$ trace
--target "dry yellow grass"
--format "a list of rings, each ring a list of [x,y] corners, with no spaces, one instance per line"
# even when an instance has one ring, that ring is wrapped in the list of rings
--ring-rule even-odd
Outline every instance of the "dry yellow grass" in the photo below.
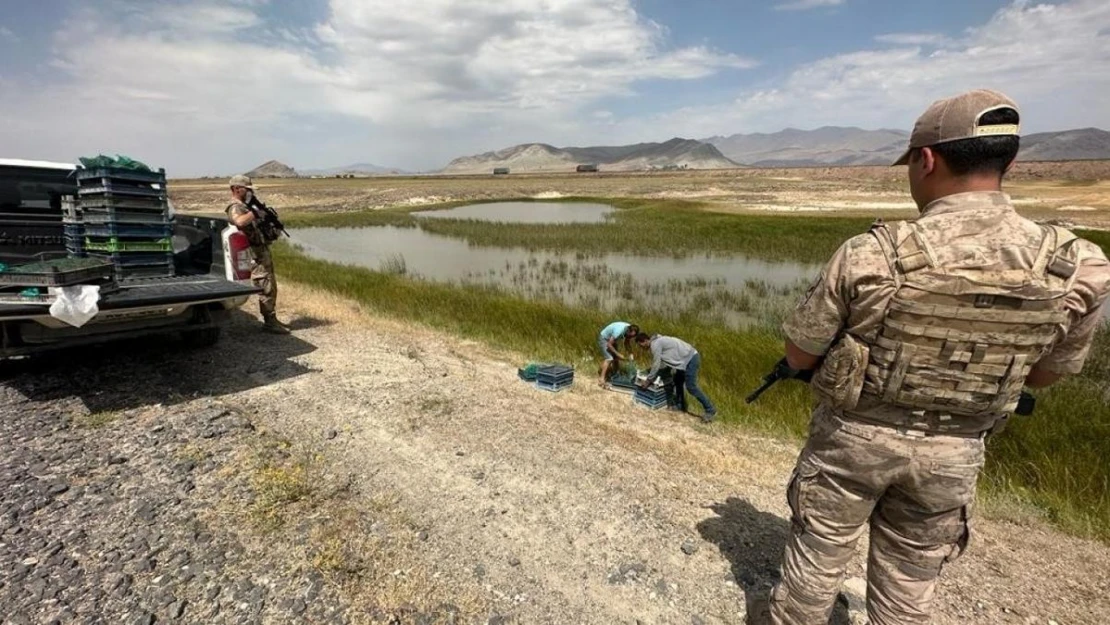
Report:
[[[289,211],[351,211],[434,204],[448,201],[517,198],[554,198],[571,196],[682,199],[704,202],[710,210],[729,212],[816,212],[860,216],[902,217],[914,214],[902,168],[866,167],[852,168],[744,169],[709,171],[604,173],[597,175],[555,174],[527,174],[504,176],[421,176],[348,179],[258,179],[259,195],[276,208]],[[1110,227],[1110,160],[1063,163],[1019,163],[1007,181],[1007,188],[1023,211],[1036,216],[1055,216],[1089,226]],[[172,180],[169,191],[178,209],[188,212],[220,212],[227,204],[225,180]]]

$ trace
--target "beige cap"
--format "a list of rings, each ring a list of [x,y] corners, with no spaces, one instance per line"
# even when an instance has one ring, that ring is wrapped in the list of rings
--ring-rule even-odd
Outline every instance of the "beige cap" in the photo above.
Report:
[[[906,165],[913,149],[931,146],[947,142],[985,136],[1018,136],[1020,131],[1019,124],[980,125],[979,120],[984,113],[1002,108],[1011,108],[1018,111],[1016,103],[1004,94],[996,91],[982,89],[971,91],[949,98],[934,102],[917,120],[910,138],[909,148],[892,166]]]
[[[229,182],[229,186],[234,187],[244,187],[253,190],[252,182],[249,176],[243,175],[236,175],[231,178]]]

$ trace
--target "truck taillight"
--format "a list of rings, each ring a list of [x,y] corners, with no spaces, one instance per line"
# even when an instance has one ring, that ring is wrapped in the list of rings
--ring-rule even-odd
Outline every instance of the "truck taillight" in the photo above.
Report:
[[[251,278],[251,266],[250,245],[246,236],[240,232],[233,232],[228,237],[228,244],[232,266],[232,273],[235,280],[245,280]]]

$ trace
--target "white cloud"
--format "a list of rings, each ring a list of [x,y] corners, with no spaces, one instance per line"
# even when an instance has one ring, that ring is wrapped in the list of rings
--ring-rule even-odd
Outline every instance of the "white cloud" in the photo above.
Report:
[[[641,136],[655,128],[667,128],[667,134],[706,136],[723,133],[777,130],[787,126],[856,125],[868,128],[887,127],[909,129],[917,116],[933,101],[968,89],[983,87],[998,89],[1014,97],[1021,106],[1026,130],[1050,130],[1084,126],[1110,126],[1110,110],[1102,104],[1110,99],[1110,5],[1106,0],[1077,0],[1051,5],[1018,0],[998,11],[988,22],[951,40],[921,36],[884,38],[891,46],[836,55],[804,65],[762,89],[742,93],[732,102],[684,109],[646,119],[625,121],[621,136]]]
[[[634,0],[505,0],[469,4],[444,0],[330,0],[329,12],[320,23],[296,29],[267,22],[267,0],[101,0],[113,3],[112,10],[80,9],[61,25],[52,45],[51,72],[0,75],[5,102],[0,131],[4,155],[60,160],[99,151],[128,153],[179,174],[229,173],[275,158],[301,168],[369,161],[409,168],[436,168],[456,156],[529,141],[569,144],[606,144],[825,125],[907,128],[932,100],[972,87],[993,87],[1009,93],[1021,103],[1027,130],[1110,125],[1110,40],[1110,4],[1102,0],[1074,0],[1048,5],[1016,0],[979,27],[948,38],[932,33],[890,33],[863,49],[810,62],[723,101],[631,119],[611,98],[632,95],[644,81],[693,81],[722,71],[753,66],[753,61],[701,46],[673,47],[666,28],[639,15]]]
[[[891,44],[901,46],[936,46],[953,43],[948,37],[938,33],[890,33],[874,37],[877,42]]]
[[[8,28],[0,24],[0,39],[7,40],[13,42],[19,42],[20,40],[18,36],[14,32]]]
[[[790,11],[799,11],[827,7],[831,7],[843,5],[846,0],[794,0],[787,2],[780,2],[774,6],[775,10]]]
[[[300,145],[310,141],[313,127],[347,123],[342,138],[389,161],[389,148],[377,138],[417,145],[440,161],[456,154],[459,147],[434,141],[445,132],[458,141],[472,140],[497,127],[510,134],[538,136],[546,127],[556,128],[602,98],[632,94],[637,83],[648,80],[694,80],[725,69],[750,68],[754,61],[700,46],[669,47],[665,28],[637,14],[632,0],[510,0],[467,4],[445,0],[410,0],[402,7],[394,0],[330,0],[328,18],[308,31],[268,26],[258,0],[227,2],[164,0],[156,5],[136,1],[113,0],[114,11],[78,10],[56,36],[54,66],[69,77],[63,84],[27,86],[5,106],[23,118],[19,124],[0,125],[0,140],[8,147],[41,148],[48,137],[69,149],[96,150],[108,142],[181,165],[207,161],[215,172],[249,165],[289,134],[306,133]],[[238,149],[225,149],[240,135]]]

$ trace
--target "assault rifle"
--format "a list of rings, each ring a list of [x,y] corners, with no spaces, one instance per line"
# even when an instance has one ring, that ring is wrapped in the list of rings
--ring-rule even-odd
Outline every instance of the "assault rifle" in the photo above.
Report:
[[[248,205],[251,208],[260,211],[264,222],[268,222],[277,232],[284,233],[287,237],[291,236],[286,230],[278,215],[276,210],[267,206],[252,193]]]
[[[797,370],[790,367],[785,357],[778,361],[770,373],[763,377],[761,385],[744,400],[749,404],[754,402],[767,390],[779,381],[787,379],[796,379],[808,383],[812,378],[814,370]],[[1021,391],[1014,415],[1025,416],[1031,415],[1035,411],[1036,397],[1025,391]]]
[[[813,374],[813,370],[797,370],[790,367],[785,357],[778,361],[770,373],[763,377],[761,385],[745,399],[746,403],[752,403],[758,399],[763,393],[780,380],[791,379],[796,379],[808,383],[811,379]]]

